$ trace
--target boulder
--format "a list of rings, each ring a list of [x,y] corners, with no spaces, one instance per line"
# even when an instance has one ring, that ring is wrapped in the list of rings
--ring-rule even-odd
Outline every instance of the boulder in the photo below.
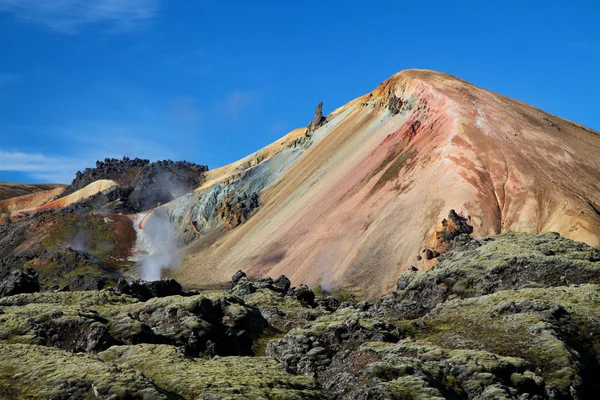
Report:
[[[34,293],[40,291],[40,285],[37,272],[31,269],[27,269],[23,270],[15,270],[7,277],[0,282],[0,297],[10,296],[23,293]]]

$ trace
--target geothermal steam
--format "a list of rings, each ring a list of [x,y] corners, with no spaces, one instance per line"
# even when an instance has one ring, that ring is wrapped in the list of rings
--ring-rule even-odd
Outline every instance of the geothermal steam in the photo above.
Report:
[[[180,264],[181,260],[180,250],[176,238],[174,228],[167,215],[159,211],[156,211],[147,217],[147,221],[144,221],[143,229],[138,230],[138,244],[147,254],[137,263],[140,267],[140,278],[147,281],[161,280],[161,270],[175,268]]]

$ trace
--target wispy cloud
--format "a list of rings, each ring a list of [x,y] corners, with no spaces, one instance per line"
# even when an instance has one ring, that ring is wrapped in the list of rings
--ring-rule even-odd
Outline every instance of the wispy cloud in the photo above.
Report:
[[[95,161],[107,158],[120,158],[124,156],[146,158],[152,161],[177,158],[166,141],[157,142],[149,136],[147,140],[141,139],[143,131],[148,132],[149,128],[109,124],[92,124],[88,123],[78,129],[46,128],[46,134],[55,138],[56,142],[62,144],[64,155],[58,154],[49,148],[45,148],[41,151],[24,151],[18,148],[0,150],[0,171],[22,172],[38,182],[70,183],[75,176],[76,171],[82,171],[86,168],[95,166]],[[28,132],[32,129],[26,127],[24,132]],[[0,141],[4,135],[0,134]]]
[[[15,171],[27,173],[33,177],[45,181],[59,183],[68,183],[73,179],[75,171],[80,167],[79,163],[65,157],[55,157],[49,156],[39,153],[31,153],[15,151],[0,151],[0,171]]]
[[[0,0],[0,12],[7,12],[12,13],[20,20],[44,26],[49,29],[63,33],[75,33],[85,26],[94,25],[103,25],[111,32],[123,32],[133,30],[147,23],[155,17],[159,10],[161,0]]]

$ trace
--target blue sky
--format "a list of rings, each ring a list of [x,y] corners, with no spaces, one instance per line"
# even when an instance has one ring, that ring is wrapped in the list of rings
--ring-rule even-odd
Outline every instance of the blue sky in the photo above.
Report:
[[[0,181],[45,182],[70,182],[76,171],[106,157],[136,156],[153,159],[185,159],[215,168],[245,156],[311,120],[316,104],[323,100],[325,113],[369,91],[392,74],[406,68],[427,68],[451,73],[475,84],[531,104],[549,112],[600,130],[600,6],[598,1],[442,1],[414,2],[380,1],[279,2],[271,1],[127,0],[0,0]]]

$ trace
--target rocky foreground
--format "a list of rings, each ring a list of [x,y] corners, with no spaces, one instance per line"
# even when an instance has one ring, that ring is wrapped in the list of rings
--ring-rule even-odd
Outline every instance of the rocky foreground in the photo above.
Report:
[[[508,233],[476,240],[462,234],[455,239],[455,250],[441,256],[433,271],[407,273],[399,278],[396,291],[371,303],[350,298],[342,301],[330,296],[318,296],[306,286],[291,288],[288,278],[249,280],[242,271],[234,276],[230,291],[186,292],[173,280],[148,283],[120,280],[117,285],[100,290],[78,291],[41,287],[35,271],[21,268],[0,277],[0,398],[15,399],[237,399],[593,399],[600,390],[600,250],[551,234]]]

